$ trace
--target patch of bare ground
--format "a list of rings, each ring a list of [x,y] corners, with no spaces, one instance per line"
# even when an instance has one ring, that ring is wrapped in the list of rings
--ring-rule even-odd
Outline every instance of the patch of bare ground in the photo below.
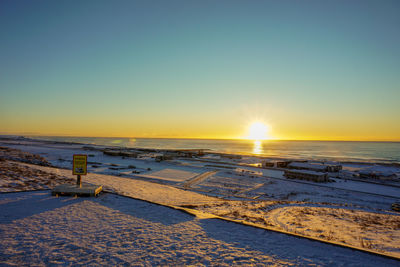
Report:
[[[240,220],[263,226],[267,226],[306,236],[349,245],[356,247],[374,250],[380,252],[384,252],[400,258],[400,216],[391,214],[383,214],[349,209],[326,207],[318,207],[296,206],[296,202],[278,201],[262,201],[256,202],[234,201],[226,201],[217,204],[201,205],[190,207],[202,211],[230,219]],[[284,206],[289,203],[294,206]]]
[[[21,164],[3,159],[0,158],[0,192],[14,192],[19,191],[34,190],[47,189],[52,188],[57,185],[67,183],[72,183],[75,181],[70,178],[39,170],[25,166]]]
[[[46,159],[39,155],[33,154],[28,152],[24,152],[20,150],[6,147],[1,147],[0,145],[0,160],[9,160],[27,163],[44,166],[51,166],[51,165]]]

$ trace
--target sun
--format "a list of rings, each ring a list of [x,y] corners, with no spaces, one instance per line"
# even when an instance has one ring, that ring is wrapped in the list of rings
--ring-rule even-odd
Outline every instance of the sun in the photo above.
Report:
[[[249,127],[248,131],[249,133],[248,137],[246,138],[253,140],[263,140],[268,139],[268,135],[267,134],[268,128],[264,123],[260,122],[253,122]]]

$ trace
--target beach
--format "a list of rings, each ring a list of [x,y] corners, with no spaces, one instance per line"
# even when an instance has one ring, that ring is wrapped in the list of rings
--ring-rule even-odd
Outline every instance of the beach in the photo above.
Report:
[[[39,141],[2,141],[1,156],[1,234],[5,241],[0,249],[1,261],[8,265],[16,264],[25,265],[32,260],[36,265],[85,263],[89,264],[168,265],[233,265],[267,264],[278,265],[333,264],[368,266],[377,262],[388,266],[399,264],[396,260],[400,255],[400,214],[390,208],[400,195],[397,181],[363,181],[354,176],[354,180],[341,178],[337,172],[330,177],[337,181],[322,184],[308,181],[287,179],[280,168],[263,169],[251,165],[256,158],[228,159],[218,160],[210,155],[189,158],[181,157],[165,160],[155,161],[160,152],[142,152],[142,157],[112,156],[104,154],[105,148],[95,147],[88,148],[86,144],[46,143]],[[72,154],[88,154],[89,174],[83,177],[83,183],[102,185],[106,191],[97,198],[53,197],[49,190],[59,184],[76,182],[70,167]],[[244,174],[235,172],[238,164],[249,173]],[[250,171],[262,172],[259,176]]]

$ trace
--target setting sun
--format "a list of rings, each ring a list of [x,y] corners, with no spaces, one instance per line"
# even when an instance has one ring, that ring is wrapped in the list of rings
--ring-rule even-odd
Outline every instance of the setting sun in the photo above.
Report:
[[[268,130],[268,128],[264,123],[260,122],[253,122],[249,127],[248,133],[249,131],[249,133],[247,138],[253,140],[264,140],[268,138],[267,132]]]

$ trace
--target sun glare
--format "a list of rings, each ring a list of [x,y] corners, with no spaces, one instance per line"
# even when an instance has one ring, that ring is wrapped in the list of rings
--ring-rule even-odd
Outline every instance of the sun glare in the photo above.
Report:
[[[267,134],[268,128],[264,123],[260,122],[253,122],[249,127],[249,134],[247,138],[253,140],[263,140],[268,139],[268,135]]]

